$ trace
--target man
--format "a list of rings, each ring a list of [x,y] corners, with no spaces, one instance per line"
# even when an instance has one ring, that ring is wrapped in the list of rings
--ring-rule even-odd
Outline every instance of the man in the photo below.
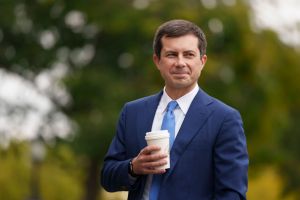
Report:
[[[248,157],[245,137],[239,112],[210,96],[200,89],[197,83],[203,68],[207,60],[206,51],[206,39],[204,34],[198,26],[186,20],[171,20],[161,25],[156,32],[154,39],[154,52],[153,59],[156,66],[165,82],[164,90],[157,94],[139,99],[125,104],[120,116],[116,134],[105,157],[101,177],[102,186],[108,191],[129,190],[128,199],[133,200],[147,199],[174,200],[233,200],[246,199],[247,183]],[[167,155],[158,152],[159,147],[146,145],[145,136],[146,132],[161,129],[165,113],[170,111],[166,109],[169,102],[176,102],[175,108],[171,113],[175,118],[175,138],[170,153],[170,168],[161,170],[155,169],[165,164]]]

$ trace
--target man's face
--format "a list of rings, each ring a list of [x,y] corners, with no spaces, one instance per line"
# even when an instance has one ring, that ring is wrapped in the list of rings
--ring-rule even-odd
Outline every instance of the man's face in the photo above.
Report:
[[[191,34],[174,38],[164,36],[162,39],[162,47],[161,54],[160,58],[154,54],[153,59],[165,82],[167,92],[174,92],[179,91],[185,94],[192,90],[197,83],[199,77],[202,69],[207,59],[206,55],[203,55],[200,59],[200,52],[198,48],[198,38]]]

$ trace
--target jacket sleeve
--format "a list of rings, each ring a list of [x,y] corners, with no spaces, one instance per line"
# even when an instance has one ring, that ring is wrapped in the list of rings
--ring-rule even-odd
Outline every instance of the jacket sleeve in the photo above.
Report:
[[[101,184],[105,190],[110,192],[121,191],[126,191],[134,189],[139,182],[138,178],[132,185],[132,179],[130,179],[128,172],[128,168],[130,159],[126,150],[125,132],[126,130],[126,105],[123,109],[119,118],[116,134],[113,139],[111,144],[105,157],[103,167],[101,171]]]
[[[246,199],[247,186],[248,180],[248,165],[249,163],[245,136],[243,128],[242,120],[239,113],[235,110],[231,110],[226,116],[222,124],[216,140],[215,147],[214,156],[215,170],[215,194],[216,200],[242,200]]]

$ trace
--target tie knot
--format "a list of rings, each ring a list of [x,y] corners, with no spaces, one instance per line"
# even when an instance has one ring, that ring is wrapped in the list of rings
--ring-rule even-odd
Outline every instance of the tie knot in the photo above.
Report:
[[[173,101],[175,100],[171,101],[170,101],[167,106],[167,111],[173,111],[178,105],[177,101]]]

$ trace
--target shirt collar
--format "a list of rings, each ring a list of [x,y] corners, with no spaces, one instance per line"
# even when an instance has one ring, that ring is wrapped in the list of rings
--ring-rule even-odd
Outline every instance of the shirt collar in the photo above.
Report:
[[[199,91],[199,87],[197,84],[191,91],[178,99],[176,99],[176,100],[180,108],[183,112],[185,116],[194,98],[198,92]],[[166,92],[165,88],[164,88],[162,97],[161,98],[160,104],[161,112],[164,112],[169,102],[173,100],[168,96],[168,95]]]

